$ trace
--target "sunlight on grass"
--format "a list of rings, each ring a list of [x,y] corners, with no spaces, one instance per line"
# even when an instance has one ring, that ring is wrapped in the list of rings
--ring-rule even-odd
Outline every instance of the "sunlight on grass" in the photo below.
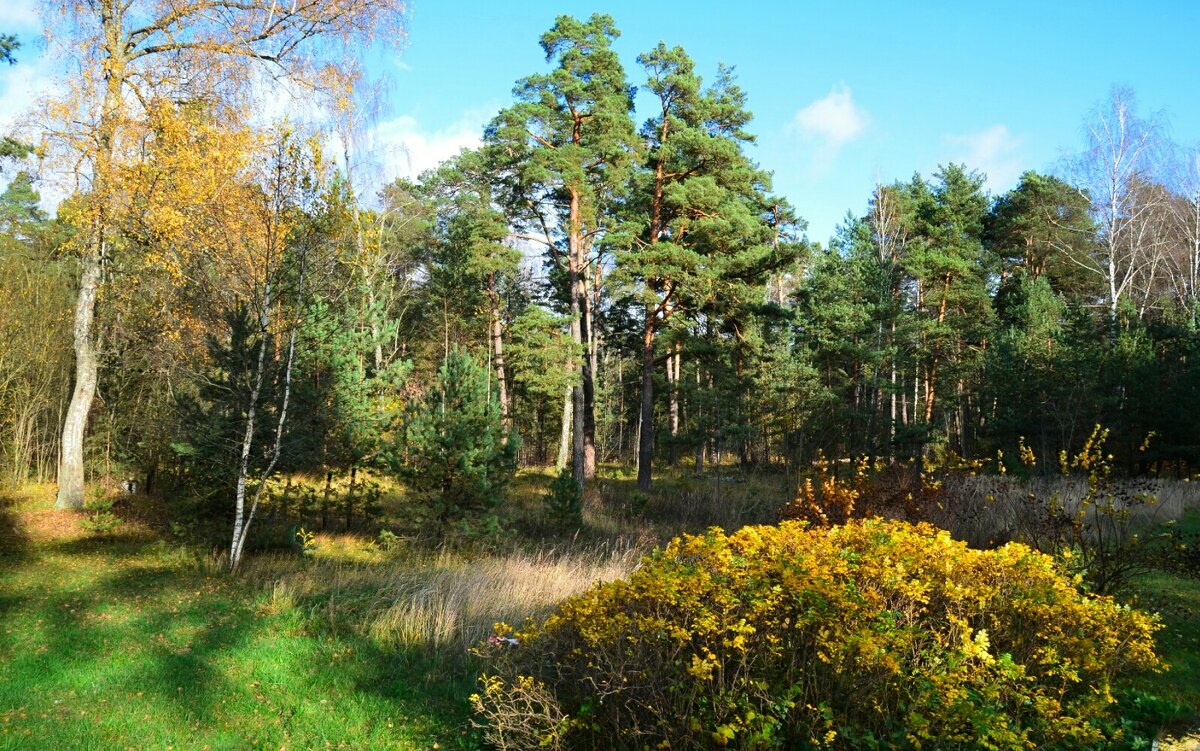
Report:
[[[624,546],[598,546],[589,550],[522,552],[467,557],[449,552],[430,554],[412,553],[388,559],[380,551],[370,555],[384,560],[363,564],[369,554],[340,542],[333,551],[321,551],[297,571],[295,557],[265,556],[249,561],[243,574],[270,587],[272,611],[284,613],[299,609],[334,628],[349,627],[384,646],[423,646],[462,651],[489,634],[495,621],[522,623],[527,618],[544,616],[560,601],[600,582],[624,576],[639,562],[643,550]]]
[[[451,738],[460,709],[411,691],[394,657],[354,635],[336,638],[310,633],[295,612],[270,613],[258,588],[205,569],[194,556],[164,546],[85,541],[44,546],[19,561],[0,557],[0,607],[5,615],[0,636],[0,749],[121,748],[129,747],[234,749],[282,746],[352,748],[428,748],[434,740]]]

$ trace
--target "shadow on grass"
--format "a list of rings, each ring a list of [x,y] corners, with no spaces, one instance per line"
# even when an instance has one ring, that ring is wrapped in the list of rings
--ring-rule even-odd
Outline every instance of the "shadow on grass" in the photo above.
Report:
[[[0,494],[0,572],[21,565],[28,553],[30,542],[19,521],[16,513],[13,509],[14,501],[5,495]]]
[[[339,734],[358,748],[386,730],[374,727],[374,714],[419,717],[424,726],[437,727],[447,699],[412,681],[422,655],[394,655],[349,636],[315,635],[299,612],[269,613],[254,585],[203,568],[160,545],[119,539],[62,541],[7,549],[0,577],[0,661],[0,748],[50,748],[156,746],[238,748],[288,744],[315,745]]]

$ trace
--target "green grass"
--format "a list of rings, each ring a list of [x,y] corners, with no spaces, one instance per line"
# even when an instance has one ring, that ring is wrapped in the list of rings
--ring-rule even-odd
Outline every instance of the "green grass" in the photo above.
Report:
[[[415,549],[389,553],[370,543],[371,532],[322,534],[313,559],[281,551],[249,557],[240,577],[231,577],[209,556],[164,540],[132,519],[114,538],[81,535],[77,516],[49,511],[51,495],[44,487],[0,498],[0,749],[403,749],[473,747],[466,701],[479,668],[465,652],[496,621],[546,613],[558,601],[600,580],[624,575],[641,552],[682,530],[766,520],[787,495],[789,479],[781,475],[738,477],[733,471],[696,480],[686,471],[664,472],[649,497],[638,497],[631,474],[607,465],[584,499],[584,528],[564,532],[544,525],[544,489],[552,473],[522,472],[517,477],[506,512],[504,540],[454,553]],[[1183,731],[1200,720],[1200,578],[1162,570],[1137,580],[1135,605],[1162,614],[1159,648],[1170,671],[1136,677],[1134,688],[1166,700],[1173,726]],[[404,527],[408,513],[389,497],[387,525],[412,540],[422,539],[419,526]],[[1200,510],[1193,509],[1177,525],[1200,538]],[[1142,712],[1151,723],[1164,712],[1160,708]]]
[[[1158,651],[1169,667],[1167,671],[1140,677],[1135,684],[1145,691],[1181,705],[1179,722],[1184,725],[1200,725],[1200,570],[1183,573],[1156,571],[1138,578],[1135,584],[1136,595],[1132,602],[1138,607],[1158,613],[1164,623],[1157,639]],[[1200,509],[1192,508],[1175,525],[1193,545],[1200,541]]]
[[[357,748],[397,749],[446,747],[459,738],[466,714],[459,685],[439,685],[436,679],[414,680],[414,657],[387,650],[352,634],[333,634],[311,629],[298,609],[273,610],[263,590],[243,580],[232,579],[202,560],[155,541],[78,539],[10,545],[0,560],[0,749],[144,749]]]

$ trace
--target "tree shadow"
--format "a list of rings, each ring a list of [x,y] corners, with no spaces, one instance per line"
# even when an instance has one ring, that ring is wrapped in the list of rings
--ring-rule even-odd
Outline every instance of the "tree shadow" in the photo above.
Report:
[[[420,689],[409,690],[406,662],[361,640],[347,642],[345,651],[357,655],[345,668],[329,661],[330,651],[336,657],[345,639],[334,634],[313,638],[301,612],[273,614],[256,585],[173,558],[159,547],[127,540],[73,540],[22,545],[4,553],[6,569],[0,572],[0,690],[0,714],[26,706],[30,717],[51,715],[54,735],[88,747],[140,745],[149,725],[175,746],[214,741],[214,748],[284,743],[294,715],[303,714],[309,732],[330,709],[307,689],[312,682],[330,688],[330,670],[347,670],[332,682],[400,704],[406,714],[437,718],[447,707]],[[100,692],[110,708],[103,731],[94,723],[96,692]],[[340,696],[341,701],[358,701],[358,696]]]
[[[20,566],[27,556],[30,544],[29,539],[24,530],[14,509],[15,501],[4,494],[0,494],[0,572]]]

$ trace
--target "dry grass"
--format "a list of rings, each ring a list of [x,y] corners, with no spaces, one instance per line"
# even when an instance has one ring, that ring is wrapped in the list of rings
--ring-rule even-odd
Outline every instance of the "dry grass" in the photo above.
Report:
[[[1087,492],[1087,479],[1079,477],[1050,477],[1026,479],[1012,477],[982,476],[949,478],[945,483],[943,499],[938,507],[926,510],[925,520],[948,530],[956,538],[978,547],[987,547],[1018,539],[1030,522],[1031,503],[1044,504],[1053,501],[1060,504],[1065,515],[1074,516]],[[1117,509],[1127,509],[1130,515],[1129,529],[1136,530],[1179,519],[1190,509],[1200,507],[1200,484],[1184,480],[1139,478],[1116,481],[1110,491]],[[1153,498],[1153,502],[1139,503],[1136,498]],[[1098,512],[1093,508],[1088,513],[1093,517]]]
[[[280,612],[298,607],[333,629],[351,628],[388,647],[417,647],[463,651],[489,635],[495,622],[522,623],[526,618],[545,617],[561,601],[598,583],[622,577],[634,569],[644,551],[627,545],[601,545],[589,548],[482,555],[468,559],[450,552],[431,553],[409,552],[393,555],[371,550],[346,553],[354,548],[350,541],[319,538],[316,554],[298,569],[295,557],[263,556],[247,561],[243,574],[266,585],[271,592],[270,607]]]

